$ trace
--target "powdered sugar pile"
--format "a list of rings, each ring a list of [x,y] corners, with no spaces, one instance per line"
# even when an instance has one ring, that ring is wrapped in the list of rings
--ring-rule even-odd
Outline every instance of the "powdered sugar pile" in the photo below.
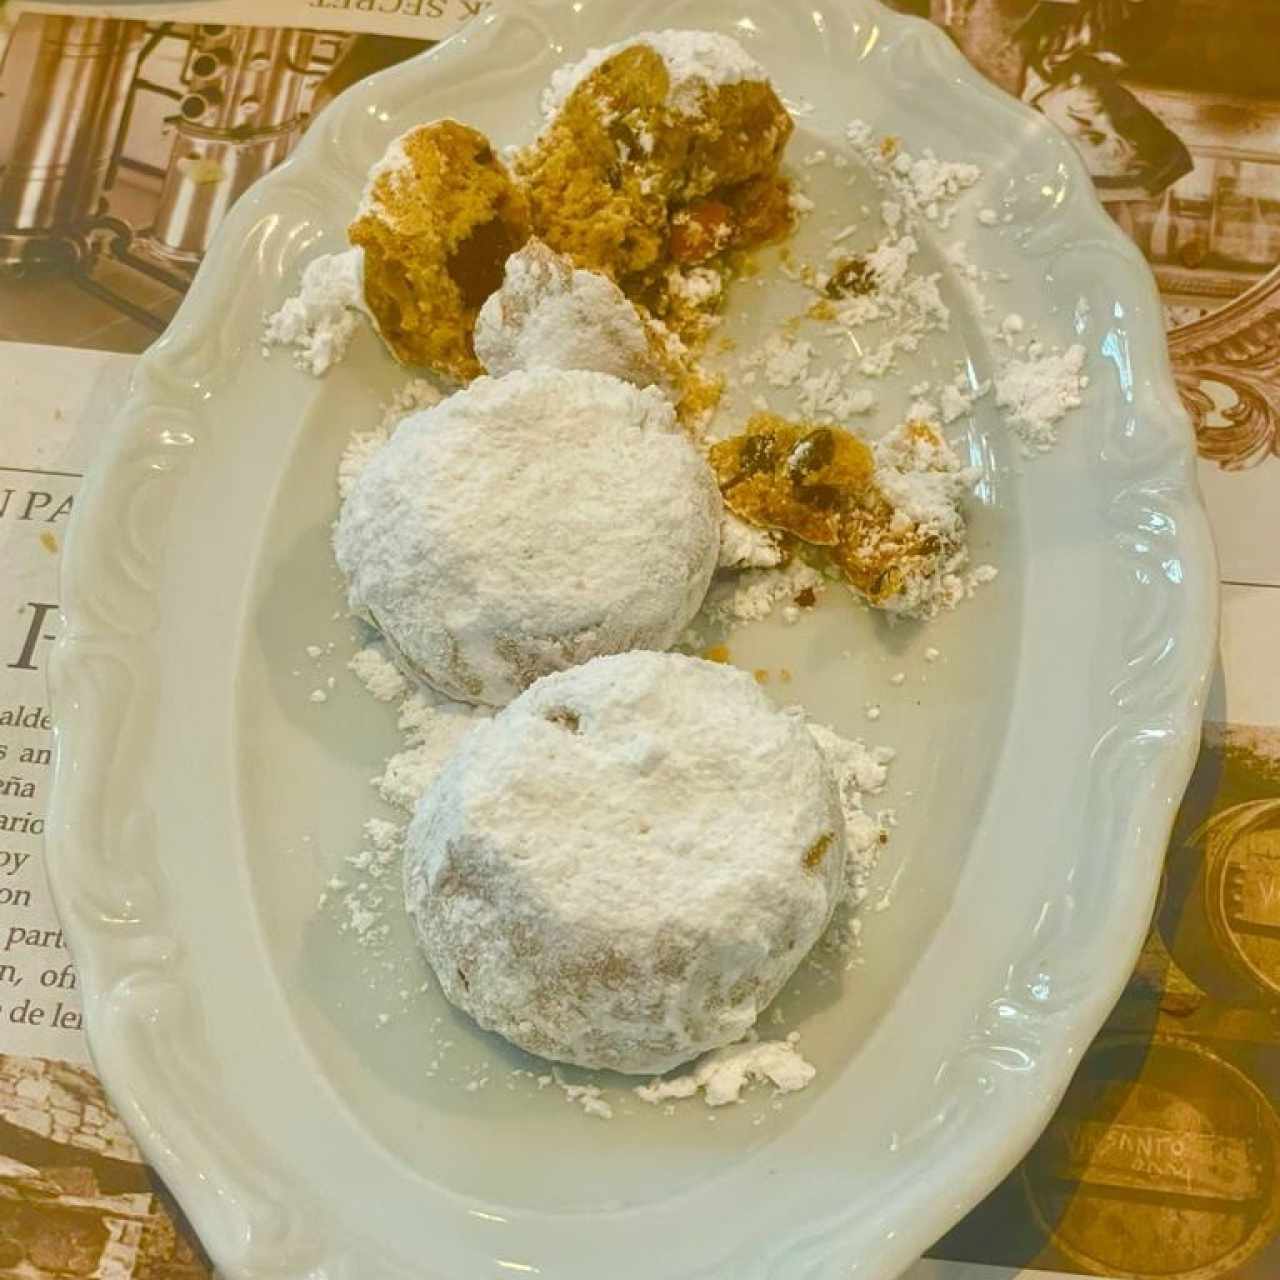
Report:
[[[1018,434],[1026,453],[1045,452],[1057,441],[1057,423],[1072,409],[1080,406],[1089,379],[1083,373],[1086,353],[1082,345],[1074,344],[1062,352],[1046,351],[1041,343],[1033,342],[1026,347],[1025,358],[1008,360],[995,376],[996,403],[1007,410],[1007,420]]]
[[[392,701],[405,695],[410,688],[406,679],[388,658],[382,644],[374,642],[357,651],[348,664],[349,668],[365,686],[369,693],[378,701]]]
[[[683,114],[695,114],[701,107],[705,87],[733,84],[749,80],[764,81],[768,75],[737,41],[718,33],[695,30],[666,30],[639,34],[623,42],[589,51],[581,61],[552,71],[549,86],[542,95],[542,112],[548,119],[554,115],[577,86],[601,64],[620,51],[637,44],[648,45],[662,57],[669,75],[668,106]]]
[[[815,599],[829,585],[828,580],[817,570],[797,558],[781,566],[753,568],[743,572],[717,575],[708,593],[704,613],[713,623],[726,624],[759,621],[769,616],[778,605],[793,602],[807,592]],[[797,614],[788,621],[797,620]]]
[[[985,382],[973,387],[967,372],[960,372],[951,380],[939,384],[936,389],[930,381],[924,381],[913,386],[909,391],[913,398],[907,416],[912,420],[948,424],[972,410],[975,400],[988,393],[991,385]]]
[[[343,357],[363,315],[367,314],[363,297],[362,268],[363,255],[359,248],[341,253],[316,257],[304,268],[298,292],[286,300],[281,308],[266,319],[263,335],[264,356],[274,346],[293,347],[296,365],[314,376],[320,376]]]
[[[968,558],[965,523],[960,505],[978,477],[976,470],[966,467],[934,427],[926,433],[909,424],[894,429],[875,443],[875,484],[894,509],[893,528],[914,526],[917,536],[923,535],[942,549],[932,572],[909,574],[902,590],[883,605],[890,612],[921,618],[933,617],[942,608],[951,608],[973,591],[971,587],[995,577],[995,570],[984,567],[978,576],[962,577]]]
[[[689,1070],[633,1088],[633,1092],[644,1102],[655,1104],[692,1097],[701,1090],[707,1106],[716,1107],[741,1101],[741,1093],[750,1081],[769,1081],[780,1094],[802,1090],[816,1077],[816,1070],[798,1051],[799,1034],[794,1032],[786,1039],[778,1041],[750,1041],[713,1051],[702,1058]]]
[[[415,687],[401,703],[397,725],[404,738],[404,747],[388,759],[383,772],[375,782],[384,800],[411,813],[419,798],[436,777],[443,765],[471,728],[490,717],[489,709],[451,700],[424,687]]]

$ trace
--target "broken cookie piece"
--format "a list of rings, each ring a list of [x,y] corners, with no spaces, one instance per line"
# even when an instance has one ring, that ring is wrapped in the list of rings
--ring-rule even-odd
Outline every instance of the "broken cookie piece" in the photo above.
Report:
[[[809,544],[829,547],[838,544],[848,509],[869,497],[874,464],[872,450],[856,436],[833,427],[794,423],[771,413],[758,413],[749,420],[744,434],[713,445],[708,456],[729,510],[752,524],[790,534]]]
[[[482,133],[447,118],[414,128],[393,142],[382,162],[372,170],[360,212],[347,231],[351,243],[364,250],[364,295],[382,338],[401,363],[427,367],[464,382],[483,372],[472,343],[476,317],[485,300],[501,286],[506,259],[529,238],[527,201]]]
[[[497,377],[516,369],[548,368],[589,370],[610,374],[640,387],[658,384],[670,389],[678,375],[657,326],[632,304],[613,281],[598,273],[574,267],[573,262],[535,238],[507,260],[503,284],[483,305],[476,323],[475,351],[489,373]]]
[[[894,429],[872,447],[843,428],[792,422],[769,412],[751,417],[744,433],[713,445],[708,456],[728,509],[745,521],[821,551],[818,556],[869,603],[893,613],[930,617],[954,591],[951,580],[967,560],[966,529],[959,503],[973,478],[933,424],[914,419]]]
[[[517,160],[517,171],[527,187],[534,231],[553,248],[570,256],[578,266],[603,273],[675,330],[683,341],[695,344],[706,335],[705,316],[719,306],[721,289],[700,289],[692,306],[688,290],[669,287],[672,272],[680,284],[682,268],[722,264],[726,254],[780,238],[792,228],[788,183],[776,171],[794,125],[762,70],[733,39],[707,32],[665,31],[640,35],[627,44],[591,52],[579,65],[555,74],[548,103],[553,118],[544,132]]]

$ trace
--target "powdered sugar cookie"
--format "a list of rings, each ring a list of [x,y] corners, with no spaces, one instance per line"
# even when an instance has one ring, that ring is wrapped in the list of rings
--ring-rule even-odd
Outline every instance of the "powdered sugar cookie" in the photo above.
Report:
[[[479,380],[433,408],[404,420],[388,443],[364,468],[343,502],[335,537],[336,560],[349,579],[349,603],[382,631],[407,669],[440,691],[466,701],[501,706],[539,677],[598,656],[637,647],[663,649],[673,644],[701,605],[718,557],[721,504],[714,478],[698,450],[674,428],[674,409],[657,388],[639,389],[603,373],[534,369]]]
[[[749,674],[682,655],[635,652],[597,660],[539,681],[503,711],[471,732],[420,801],[408,837],[405,866],[407,903],[419,938],[447,997],[481,1023],[531,1052],[588,1067],[655,1074],[744,1036],[828,924],[842,888],[846,846],[840,801],[828,765],[803,721],[774,710]]]

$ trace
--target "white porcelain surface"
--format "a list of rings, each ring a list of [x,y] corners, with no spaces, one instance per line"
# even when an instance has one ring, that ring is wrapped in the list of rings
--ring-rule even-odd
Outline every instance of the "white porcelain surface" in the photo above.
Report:
[[[63,564],[66,628],[51,670],[60,744],[48,838],[50,876],[80,971],[92,1053],[114,1101],[227,1275],[363,1280],[539,1274],[558,1280],[893,1276],[975,1203],[1032,1143],[1126,978],[1146,926],[1169,825],[1193,760],[1217,617],[1215,560],[1193,478],[1192,439],[1169,376],[1158,302],[1145,266],[1103,214],[1073,153],[1045,122],[983,84],[937,31],[860,0],[811,7],[765,1],[526,3],[477,23],[431,55],[356,85],[315,124],[294,158],[235,206],[170,332],[140,361],[129,400],[81,497]],[[445,1015],[461,1066],[492,1060],[497,1075],[523,1061],[423,995],[416,1015],[376,1026],[391,991],[315,904],[320,888],[376,807],[367,781],[396,742],[393,713],[342,681],[323,707],[307,700],[315,680],[291,676],[308,642],[337,640],[336,666],[353,645],[328,547],[335,462],[351,429],[369,425],[401,375],[366,333],[343,365],[319,382],[258,351],[261,316],[291,290],[301,263],[338,245],[369,163],[412,122],[455,113],[506,144],[529,137],[546,73],[581,50],[657,24],[733,29],[759,54],[790,101],[808,104],[792,154],[839,146],[849,117],[985,169],[944,243],[963,237],[981,267],[1010,274],[1000,296],[1052,341],[1086,343],[1092,385],[1052,455],[1026,463],[986,402],[952,428],[983,472],[973,526],[977,554],[1002,570],[976,600],[928,628],[893,628],[836,599],[798,628],[765,623],[733,642],[738,661],[795,670],[787,695],[843,729],[899,747],[891,796],[903,815],[880,875],[896,883],[893,909],[868,916],[864,965],[827,983],[804,973],[780,1002],[821,1076],[776,1112],[765,1095],[710,1122],[696,1103],[669,1117],[629,1102],[619,1080],[604,1081],[621,1114],[604,1125],[549,1091],[466,1090],[424,1072],[431,1016]],[[992,354],[961,294],[948,282],[956,323],[937,351],[989,372]],[[772,293],[742,285],[732,330],[748,340],[771,319]],[[809,171],[829,228],[853,194],[829,165]],[[975,211],[1016,197],[1015,224],[979,230]],[[404,966],[418,963],[399,920],[392,945]],[[868,700],[886,704],[881,722],[864,719]]]

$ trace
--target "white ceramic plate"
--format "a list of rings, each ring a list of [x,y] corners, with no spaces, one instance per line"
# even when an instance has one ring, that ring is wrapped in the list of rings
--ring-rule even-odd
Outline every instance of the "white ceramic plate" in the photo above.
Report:
[[[571,1278],[892,1276],[1005,1174],[1039,1132],[1130,969],[1148,918],[1167,832],[1193,759],[1216,622],[1214,557],[1192,477],[1193,444],[1167,369],[1160,307],[1144,265],[1103,214],[1073,153],[1045,122],[985,85],[938,32],[861,0],[616,3],[533,3],[479,22],[429,56],[358,84],[313,127],[294,159],[235,206],[170,332],[140,361],[130,397],[82,494],[64,561],[65,632],[52,665],[60,744],[48,842],[51,879],[80,971],[92,1052],[114,1101],[227,1275],[367,1280],[524,1274]],[[258,352],[261,317],[289,292],[304,261],[339,244],[368,166],[404,127],[445,113],[464,117],[504,144],[529,138],[546,74],[585,49],[645,28],[682,25],[734,31],[766,64],[791,102],[810,102],[790,154],[839,148],[848,118],[983,167],[984,179],[926,256],[961,238],[983,270],[1009,273],[999,298],[1053,342],[1085,342],[1092,385],[1052,455],[1024,464],[987,400],[952,429],[984,473],[973,523],[976,558],[999,563],[998,582],[928,629],[894,628],[836,599],[801,627],[759,626],[733,642],[743,664],[792,667],[794,696],[840,728],[898,746],[893,797],[903,815],[881,874],[897,880],[893,910],[867,916],[865,966],[824,983],[804,973],[781,1003],[821,1076],[777,1111],[764,1093],[710,1122],[696,1102],[665,1117],[605,1081],[620,1115],[603,1125],[549,1091],[504,1088],[518,1057],[443,1008],[435,991],[380,1027],[418,961],[398,921],[387,975],[315,908],[319,891],[376,808],[367,782],[396,740],[392,714],[342,677],[324,705],[307,698],[355,644],[328,549],[335,462],[350,429],[369,425],[400,375],[369,334],[320,382]],[[802,236],[832,228],[872,194],[828,165],[804,172],[822,206]],[[955,321],[933,355],[992,367],[980,324],[948,276]],[[736,333],[759,340],[775,293],[741,286]],[[1010,225],[980,229],[975,211],[1011,202]],[[442,1035],[455,1041],[445,1071],[426,1076]],[[493,1082],[473,1093],[458,1084],[486,1063]],[[313,669],[303,649],[333,641],[336,650]],[[886,410],[906,397],[901,384],[884,389]],[[879,723],[863,718],[866,701],[885,704]]]

